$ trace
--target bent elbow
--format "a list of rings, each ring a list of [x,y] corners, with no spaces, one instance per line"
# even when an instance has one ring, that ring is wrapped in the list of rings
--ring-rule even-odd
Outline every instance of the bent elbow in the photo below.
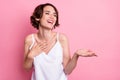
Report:
[[[70,75],[72,72],[73,71],[65,70],[64,68],[64,72],[66,75]]]
[[[24,64],[23,63],[23,67],[26,71],[30,71],[32,67],[28,66]]]

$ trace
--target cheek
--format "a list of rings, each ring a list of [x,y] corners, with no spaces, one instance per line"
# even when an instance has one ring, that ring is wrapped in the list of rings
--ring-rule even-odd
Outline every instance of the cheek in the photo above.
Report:
[[[56,24],[57,21],[57,18],[54,19]]]
[[[40,23],[44,23],[45,21],[45,17],[43,17],[40,19]]]
[[[40,21],[40,26],[41,26],[45,25],[45,21],[42,17]]]

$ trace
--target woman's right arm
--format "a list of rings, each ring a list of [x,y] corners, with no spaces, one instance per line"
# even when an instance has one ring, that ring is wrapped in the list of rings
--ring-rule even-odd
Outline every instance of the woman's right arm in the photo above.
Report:
[[[26,70],[30,70],[33,66],[33,63],[34,57],[38,55],[43,52],[44,49],[48,50],[47,49],[46,43],[42,42],[36,43],[36,41],[30,50],[29,48],[33,42],[32,39],[32,35],[30,35],[26,37],[24,44],[24,52],[25,50],[24,55],[24,64],[23,65]]]
[[[33,59],[32,55],[29,54],[32,54],[32,51],[29,50],[30,45],[31,47],[32,41],[31,36],[27,36],[29,37],[26,37],[24,44],[24,61],[23,66],[26,70],[30,70],[32,67],[33,63]]]

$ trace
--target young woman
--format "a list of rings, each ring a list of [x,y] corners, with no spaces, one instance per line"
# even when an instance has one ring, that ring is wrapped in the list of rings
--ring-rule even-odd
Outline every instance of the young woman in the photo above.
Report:
[[[41,4],[36,7],[31,17],[30,16],[31,23],[38,31],[38,32],[28,35],[25,40],[25,46],[24,63],[24,68],[27,70],[31,70],[29,69],[34,68],[32,75],[31,80],[67,80],[67,75],[71,73],[76,66],[79,56],[88,57],[95,56],[95,52],[94,54],[91,50],[82,49],[78,49],[74,54],[72,58],[71,59],[70,53],[68,40],[66,36],[62,33],[54,32],[53,29],[55,29],[58,25],[59,27],[59,20],[58,22],[59,15],[58,17],[58,12],[55,6],[49,3],[45,3],[47,4]]]

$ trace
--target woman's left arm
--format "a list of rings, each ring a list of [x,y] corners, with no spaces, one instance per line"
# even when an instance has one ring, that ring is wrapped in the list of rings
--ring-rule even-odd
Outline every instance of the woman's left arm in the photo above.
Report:
[[[90,50],[84,49],[78,49],[74,54],[72,58],[70,57],[70,53],[68,40],[66,36],[62,34],[61,33],[60,39],[61,45],[62,43],[63,51],[63,62],[64,70],[65,74],[69,75],[74,69],[76,67],[79,56],[85,57],[89,57],[96,56],[95,53]]]
[[[60,37],[60,42],[62,46],[63,50],[63,65],[65,74],[70,74],[76,66],[77,62],[79,56],[75,54],[74,54],[72,58],[71,57],[70,55],[69,44],[67,37],[63,34],[61,34]]]

